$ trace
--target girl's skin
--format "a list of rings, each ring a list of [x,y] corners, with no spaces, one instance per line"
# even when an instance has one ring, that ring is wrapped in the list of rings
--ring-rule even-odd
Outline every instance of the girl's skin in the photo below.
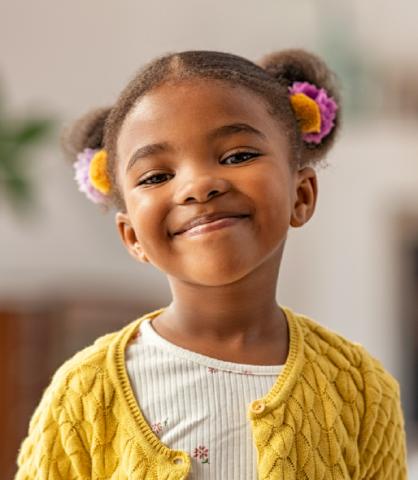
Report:
[[[165,84],[146,94],[129,113],[121,128],[117,145],[117,177],[128,213],[117,212],[116,222],[121,238],[129,252],[138,261],[149,262],[167,274],[174,299],[164,312],[153,319],[152,326],[161,336],[181,347],[226,361],[262,365],[284,365],[288,354],[289,342],[288,326],[284,313],[276,302],[276,283],[289,226],[300,227],[310,219],[314,212],[317,196],[317,180],[315,171],[310,167],[291,172],[289,146],[281,125],[268,111],[262,98],[243,87],[233,87],[221,80],[184,80],[176,85]],[[198,215],[221,211],[250,214],[233,225],[197,235],[173,235],[185,222]],[[210,133],[219,127],[236,123],[246,124],[260,131],[262,135],[244,131],[215,136]],[[136,151],[146,145],[164,142],[168,144],[142,157],[126,172],[129,160]],[[148,185],[139,183],[149,177]]]

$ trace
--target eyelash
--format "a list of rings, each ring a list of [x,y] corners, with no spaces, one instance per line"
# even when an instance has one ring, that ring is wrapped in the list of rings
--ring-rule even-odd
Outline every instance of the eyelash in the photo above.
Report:
[[[251,155],[250,156],[250,158],[246,160],[250,160],[261,155],[260,153],[247,152],[243,151],[244,152],[238,152],[234,154],[229,156],[222,162],[220,163],[224,164],[224,161],[230,158],[241,156]],[[163,173],[165,174],[161,173],[159,174],[154,174],[147,177],[142,180],[137,184],[140,185],[144,185],[142,184],[149,185],[158,184],[162,182],[157,182],[145,183],[149,180],[156,177],[166,176],[170,174]],[[237,163],[241,163],[243,162],[239,162]]]

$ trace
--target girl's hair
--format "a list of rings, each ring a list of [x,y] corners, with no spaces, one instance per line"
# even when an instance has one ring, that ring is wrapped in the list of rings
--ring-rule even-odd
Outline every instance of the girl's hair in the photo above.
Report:
[[[270,114],[277,118],[289,141],[291,156],[291,167],[295,169],[310,165],[316,165],[324,157],[333,143],[340,126],[341,111],[340,96],[335,75],[319,57],[304,50],[292,49],[272,53],[265,56],[258,62],[254,63],[242,57],[229,53],[213,51],[187,51],[164,54],[145,64],[132,79],[121,93],[115,104],[111,107],[94,109],[76,121],[63,132],[62,143],[64,150],[74,163],[77,154],[87,148],[105,148],[108,154],[108,174],[112,182],[111,204],[119,210],[126,211],[124,200],[117,183],[116,172],[116,143],[120,129],[125,118],[141,97],[155,88],[165,83],[174,83],[194,79],[208,79],[226,82],[233,86],[243,86],[258,95],[265,103]],[[326,90],[328,94],[333,97],[339,106],[333,130],[318,144],[303,142],[289,98],[289,88],[295,81],[308,82]]]

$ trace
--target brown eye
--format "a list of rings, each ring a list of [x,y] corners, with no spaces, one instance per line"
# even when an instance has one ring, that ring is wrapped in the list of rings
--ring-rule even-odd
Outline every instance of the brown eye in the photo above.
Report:
[[[232,164],[242,163],[253,158],[262,155],[258,153],[248,152],[238,152],[225,158],[221,163]],[[240,159],[237,161],[227,162],[227,160],[231,159],[235,159]]]
[[[160,173],[162,174],[154,174],[147,177],[139,182],[138,185],[146,184],[146,185],[163,183],[160,181],[157,180],[160,179],[162,178],[160,177],[166,177],[170,175],[168,174],[163,173],[165,174]],[[156,180],[158,181],[154,181],[153,179],[158,179]]]

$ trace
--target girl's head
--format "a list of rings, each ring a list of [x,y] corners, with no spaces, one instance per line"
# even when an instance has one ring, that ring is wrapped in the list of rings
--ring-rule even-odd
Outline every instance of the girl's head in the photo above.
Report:
[[[322,88],[340,104],[334,76],[318,57],[301,50],[289,50],[268,55],[257,64],[233,54],[208,51],[189,51],[165,55],[144,66],[123,91],[113,107],[92,111],[75,123],[65,136],[65,148],[73,156],[87,148],[104,148],[108,154],[107,172],[111,185],[110,199],[117,210],[116,222],[123,241],[132,255],[142,261],[149,261],[172,277],[212,285],[231,282],[243,276],[268,258],[281,257],[288,227],[303,225],[313,214],[317,193],[316,175],[312,167],[323,159],[333,141],[340,125],[339,108],[332,131],[318,143],[308,143],[304,139],[289,98],[289,87],[296,82],[308,82]],[[223,214],[244,216],[228,227],[194,235],[197,230],[181,233],[188,222],[204,214]]]

